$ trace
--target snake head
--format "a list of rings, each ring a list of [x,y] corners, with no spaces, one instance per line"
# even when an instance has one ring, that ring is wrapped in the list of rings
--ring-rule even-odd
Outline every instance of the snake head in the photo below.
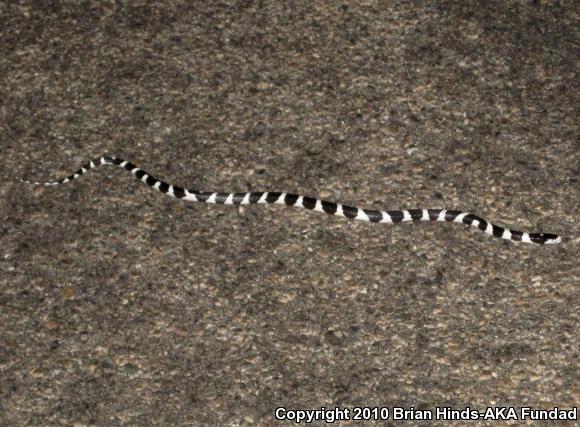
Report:
[[[560,236],[555,234],[549,233],[533,233],[535,234],[530,234],[530,241],[531,239],[534,243],[545,244],[556,244],[561,243],[562,240]]]

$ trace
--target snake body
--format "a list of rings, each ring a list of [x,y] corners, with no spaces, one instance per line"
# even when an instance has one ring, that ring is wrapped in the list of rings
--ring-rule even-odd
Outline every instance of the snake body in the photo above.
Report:
[[[555,244],[561,242],[561,237],[551,233],[527,233],[498,226],[472,213],[455,210],[437,209],[406,209],[381,211],[354,207],[301,195],[274,191],[264,192],[214,192],[191,190],[167,183],[154,177],[130,162],[116,157],[103,156],[85,163],[80,169],[70,176],[53,181],[41,182],[22,181],[32,185],[52,186],[66,183],[75,180],[90,170],[103,165],[116,165],[131,173],[138,179],[150,187],[170,196],[179,199],[196,202],[232,205],[265,204],[278,204],[301,208],[338,216],[375,223],[392,223],[425,221],[461,223],[475,227],[487,234],[494,237],[519,242],[539,244]]]

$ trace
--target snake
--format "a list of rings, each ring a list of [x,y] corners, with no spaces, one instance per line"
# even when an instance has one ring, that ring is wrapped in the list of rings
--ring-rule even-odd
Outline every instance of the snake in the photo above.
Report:
[[[529,233],[503,227],[496,225],[473,213],[456,210],[438,209],[411,209],[389,210],[384,211],[355,207],[302,195],[275,191],[257,192],[222,192],[191,190],[167,183],[156,178],[131,162],[112,156],[103,155],[82,165],[74,174],[53,181],[37,182],[21,179],[17,181],[38,186],[53,186],[67,183],[76,179],[93,169],[105,165],[112,165],[117,166],[131,173],[134,177],[153,189],[172,197],[188,201],[215,204],[231,205],[276,204],[305,209],[367,222],[393,224],[405,222],[417,222],[421,221],[461,223],[476,228],[490,236],[511,241],[543,245],[562,243],[562,237],[556,234],[541,232]]]

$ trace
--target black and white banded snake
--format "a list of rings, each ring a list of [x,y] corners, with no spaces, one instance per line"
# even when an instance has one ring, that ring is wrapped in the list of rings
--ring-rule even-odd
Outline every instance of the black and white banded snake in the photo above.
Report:
[[[81,176],[90,170],[102,165],[116,165],[130,172],[138,179],[154,189],[173,197],[189,201],[233,205],[262,204],[278,204],[302,208],[353,219],[376,223],[392,223],[425,221],[450,222],[461,223],[475,227],[487,234],[498,238],[527,243],[542,244],[556,244],[562,241],[561,237],[555,234],[547,233],[528,233],[505,228],[495,225],[472,213],[455,210],[435,209],[416,209],[379,211],[348,206],[337,203],[295,194],[279,192],[249,192],[237,193],[211,192],[185,189],[159,180],[130,162],[116,157],[102,156],[83,165],[80,169],[70,176],[53,181],[45,182],[34,182],[23,180],[18,180],[32,185],[53,186],[69,182]]]

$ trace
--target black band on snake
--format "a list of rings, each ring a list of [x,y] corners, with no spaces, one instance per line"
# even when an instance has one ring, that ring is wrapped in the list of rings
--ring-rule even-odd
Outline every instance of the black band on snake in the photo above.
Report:
[[[130,162],[116,157],[103,156],[85,164],[73,174],[65,178],[49,182],[33,182],[22,180],[20,181],[35,185],[52,186],[67,183],[81,176],[90,170],[102,165],[116,165],[132,173],[135,177],[149,186],[159,191],[175,198],[196,202],[235,205],[260,204],[278,204],[307,209],[352,219],[376,223],[392,223],[425,221],[450,222],[461,223],[475,227],[487,234],[499,238],[519,242],[541,244],[555,244],[561,242],[561,237],[555,234],[547,233],[528,233],[505,228],[495,225],[472,213],[455,210],[435,209],[416,209],[379,211],[348,206],[337,203],[300,195],[280,192],[251,192],[235,193],[202,191],[185,189],[159,180]]]

